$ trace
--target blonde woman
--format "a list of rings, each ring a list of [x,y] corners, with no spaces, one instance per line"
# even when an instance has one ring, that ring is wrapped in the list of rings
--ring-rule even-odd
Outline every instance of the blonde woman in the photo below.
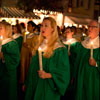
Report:
[[[12,28],[10,24],[6,22],[0,22],[0,35],[2,38],[2,43],[0,55],[0,99],[3,100],[17,100],[17,86],[16,71],[16,67],[18,66],[20,57],[19,56],[19,50],[18,45],[14,40],[13,42],[12,35]]]
[[[60,96],[64,94],[69,83],[70,76],[69,63],[68,55],[67,50],[64,46],[59,40],[58,35],[56,22],[53,18],[49,17],[45,18],[44,19],[41,26],[41,30],[39,38],[39,40],[38,44],[36,48],[36,52],[33,52],[33,55],[29,70],[28,76],[25,84],[26,86],[26,91],[25,100],[60,100]],[[39,58],[38,51],[37,51],[39,47],[42,49],[42,60],[43,70],[40,70],[39,63]]]

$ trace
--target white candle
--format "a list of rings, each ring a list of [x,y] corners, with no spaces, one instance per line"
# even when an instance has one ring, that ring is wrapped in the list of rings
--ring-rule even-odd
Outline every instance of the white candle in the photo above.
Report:
[[[40,70],[43,70],[42,63],[42,52],[40,46],[38,50],[39,58],[39,64]]]
[[[0,51],[1,53],[2,45],[3,36],[0,36]]]
[[[93,59],[93,42],[91,42],[91,49],[90,53],[91,55],[91,59]]]
[[[70,50],[71,40],[69,40],[68,43],[68,52],[70,52]]]

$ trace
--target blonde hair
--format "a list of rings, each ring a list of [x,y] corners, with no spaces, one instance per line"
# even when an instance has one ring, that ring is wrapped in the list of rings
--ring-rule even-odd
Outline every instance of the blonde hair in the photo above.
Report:
[[[3,26],[4,26],[6,34],[7,39],[8,38],[12,38],[12,28],[11,24],[10,24],[7,22],[0,22],[0,25]]]
[[[50,58],[52,56],[55,45],[58,39],[58,34],[56,21],[51,17],[47,17],[42,20],[44,21],[45,20],[49,20],[51,24],[52,29],[53,27],[53,33],[52,31],[51,37],[48,41],[47,46],[47,48],[44,52],[43,56],[46,58]],[[44,39],[44,38],[41,33],[40,31],[39,39],[36,49],[37,50],[42,43]],[[52,40],[52,41],[51,42],[51,40]]]

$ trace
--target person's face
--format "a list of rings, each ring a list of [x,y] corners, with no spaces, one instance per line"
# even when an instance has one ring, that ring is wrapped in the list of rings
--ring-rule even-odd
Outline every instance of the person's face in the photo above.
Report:
[[[72,36],[73,35],[73,31],[72,33],[71,30],[69,28],[65,30],[66,36]]]
[[[29,32],[33,32],[34,27],[31,27],[33,26],[29,23],[27,27],[27,29]]]
[[[93,36],[97,36],[99,34],[99,30],[98,26],[96,22],[91,22],[88,27],[88,33],[87,31],[88,36],[93,37]]]
[[[49,38],[51,35],[53,31],[53,28],[51,26],[51,22],[48,20],[44,20],[42,23],[41,28],[41,32],[42,36],[46,37],[44,38]]]
[[[17,33],[17,27],[15,25],[13,28],[13,32],[16,33]]]
[[[6,31],[4,25],[0,25],[0,36],[1,36],[5,37]]]

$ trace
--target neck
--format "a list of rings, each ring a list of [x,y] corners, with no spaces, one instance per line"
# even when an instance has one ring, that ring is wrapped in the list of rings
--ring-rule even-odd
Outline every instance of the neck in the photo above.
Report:
[[[99,36],[91,36],[90,39],[92,40],[96,38],[97,37]]]
[[[47,40],[51,39],[49,38],[51,37],[46,37]]]
[[[70,36],[67,36],[67,39],[72,39],[72,38],[71,34]]]

